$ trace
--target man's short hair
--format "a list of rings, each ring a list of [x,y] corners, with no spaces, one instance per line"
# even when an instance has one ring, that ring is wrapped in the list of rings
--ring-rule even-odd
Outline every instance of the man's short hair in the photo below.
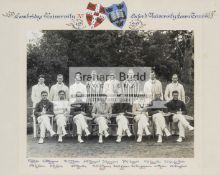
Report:
[[[62,74],[58,74],[57,77],[63,77],[63,75]]]
[[[175,76],[179,77],[178,76],[176,73],[172,75],[172,77]]]
[[[47,91],[43,91],[42,90],[41,95],[43,94],[47,94],[48,96],[48,92]]]
[[[62,93],[66,94],[64,90],[60,90],[58,93],[58,94]]]
[[[180,93],[176,90],[175,89],[172,93],[172,95],[175,93],[179,94]]]
[[[76,72],[75,75],[80,74],[81,75],[83,73],[79,72]]]
[[[44,78],[46,77],[42,74],[40,75],[39,75],[38,79],[43,78]]]

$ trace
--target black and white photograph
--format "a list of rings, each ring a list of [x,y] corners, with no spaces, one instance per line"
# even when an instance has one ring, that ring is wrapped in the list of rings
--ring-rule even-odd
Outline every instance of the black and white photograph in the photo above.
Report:
[[[92,30],[37,30],[27,32],[27,105],[27,118],[26,123],[27,145],[26,156],[40,158],[149,158],[194,158],[194,131],[196,127],[194,114],[194,32],[190,30]]]

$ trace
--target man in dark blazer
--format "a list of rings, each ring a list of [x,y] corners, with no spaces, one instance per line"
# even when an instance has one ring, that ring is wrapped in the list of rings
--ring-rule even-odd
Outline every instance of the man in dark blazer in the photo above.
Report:
[[[54,115],[53,108],[53,103],[52,103],[47,99],[48,95],[48,92],[46,91],[42,91],[41,94],[41,98],[42,98],[40,102],[36,104],[34,114],[37,118],[37,120],[40,126],[40,138],[38,143],[41,144],[45,141],[44,140],[46,130],[48,130],[49,131],[51,136],[54,136],[56,134],[53,130],[50,123],[50,119],[49,117],[50,115]]]

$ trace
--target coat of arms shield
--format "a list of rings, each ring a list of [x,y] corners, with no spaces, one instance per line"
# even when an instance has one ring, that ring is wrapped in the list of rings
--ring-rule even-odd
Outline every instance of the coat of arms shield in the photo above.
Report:
[[[125,24],[127,17],[127,8],[125,2],[121,2],[123,3],[115,4],[114,4],[110,6],[105,8],[105,13],[108,18],[112,24],[120,28],[122,28]]]
[[[94,4],[90,2],[89,3],[87,7],[86,16],[87,22],[91,28],[94,28],[101,24],[105,19],[106,18],[105,11],[104,7],[100,4]]]

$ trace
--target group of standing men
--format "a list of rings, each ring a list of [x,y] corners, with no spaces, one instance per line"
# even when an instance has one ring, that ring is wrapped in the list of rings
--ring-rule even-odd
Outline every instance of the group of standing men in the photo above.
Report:
[[[31,97],[34,109],[34,113],[40,126],[40,138],[38,143],[43,143],[46,130],[50,132],[51,136],[58,134],[58,142],[62,142],[64,137],[67,133],[65,128],[68,120],[70,120],[76,124],[78,139],[78,143],[83,143],[82,136],[84,132],[86,136],[90,136],[90,132],[87,125],[88,120],[93,120],[98,126],[99,139],[98,142],[103,144],[103,137],[109,137],[108,126],[108,122],[115,122],[117,125],[117,138],[116,142],[121,142],[122,136],[126,134],[129,138],[132,134],[129,127],[128,128],[130,118],[137,123],[137,142],[142,142],[142,135],[151,135],[149,128],[149,121],[151,120],[155,126],[155,131],[158,138],[157,142],[162,143],[162,135],[170,136],[174,128],[177,128],[179,137],[176,142],[181,142],[185,136],[185,128],[192,130],[194,129],[184,117],[186,113],[185,98],[185,94],[183,86],[178,81],[178,77],[175,73],[172,77],[172,82],[167,85],[164,96],[163,94],[162,85],[160,81],[156,79],[155,72],[150,72],[150,79],[145,82],[143,91],[140,90],[139,82],[134,77],[134,71],[129,68],[126,80],[121,83],[117,80],[114,72],[110,72],[109,79],[102,84],[97,78],[96,70],[91,72],[91,80],[84,84],[82,83],[80,71],[75,74],[75,82],[68,88],[63,82],[63,74],[57,74],[57,83],[51,87],[50,92],[48,87],[44,83],[45,79],[44,75],[39,75],[38,83],[32,87],[32,92]],[[51,127],[49,115],[55,115],[55,118],[57,126],[57,133],[54,132],[52,127]],[[168,130],[167,123],[171,123],[174,124],[170,131]],[[92,106],[92,110],[90,110],[90,106]]]

